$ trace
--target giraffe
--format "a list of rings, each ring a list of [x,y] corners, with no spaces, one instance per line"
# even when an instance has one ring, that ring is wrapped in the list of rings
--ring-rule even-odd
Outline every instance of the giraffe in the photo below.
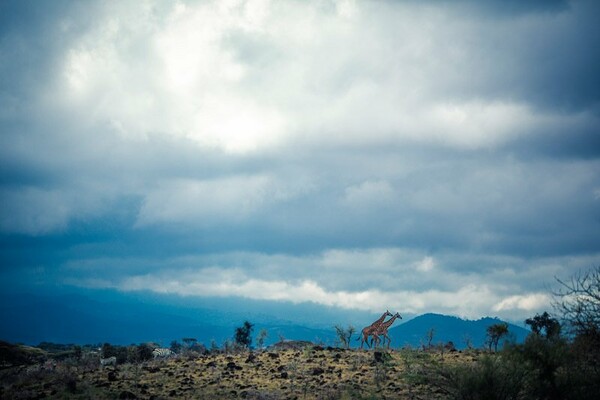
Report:
[[[388,309],[384,312],[380,318],[370,325],[362,329],[361,333],[358,339],[357,340],[363,339],[361,341],[361,348],[362,350],[363,346],[365,342],[370,347],[369,343],[368,342],[368,337],[373,334],[371,333],[374,331],[379,328],[379,327],[387,316],[392,316]]]
[[[377,328],[373,330],[370,334],[373,337],[371,341],[371,346],[375,340],[375,348],[379,343],[379,335],[384,335],[383,342],[384,346],[385,344],[386,337],[388,341],[387,348],[389,349],[391,343],[391,339],[388,335],[388,329],[395,321],[398,318],[402,319],[401,315],[398,312],[392,316],[389,320],[381,323]]]

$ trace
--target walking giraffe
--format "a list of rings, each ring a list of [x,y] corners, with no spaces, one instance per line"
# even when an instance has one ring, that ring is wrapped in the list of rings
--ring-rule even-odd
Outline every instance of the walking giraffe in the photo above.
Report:
[[[381,323],[371,334],[373,337],[371,341],[371,346],[375,340],[375,347],[377,347],[379,343],[379,334],[384,336],[383,342],[384,346],[386,337],[388,341],[387,348],[389,349],[391,343],[391,339],[388,334],[388,329],[395,321],[398,318],[402,319],[401,315],[398,312],[392,316],[389,320]]]
[[[372,333],[374,331],[379,328],[379,327],[387,316],[392,316],[392,314],[388,311],[390,310],[386,310],[380,318],[370,325],[362,329],[360,337],[357,340],[363,339],[361,341],[361,349],[362,349],[365,342],[366,342],[369,347],[368,338]]]

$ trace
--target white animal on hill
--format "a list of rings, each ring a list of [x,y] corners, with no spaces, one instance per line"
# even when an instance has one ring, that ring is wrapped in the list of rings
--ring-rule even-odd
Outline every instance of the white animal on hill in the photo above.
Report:
[[[110,365],[116,366],[116,362],[117,360],[115,356],[113,356],[106,358],[102,358],[100,359],[100,363],[102,367]]]
[[[152,353],[154,357],[154,359],[159,358],[167,358],[175,355],[175,353],[169,349],[165,348],[155,348]]]

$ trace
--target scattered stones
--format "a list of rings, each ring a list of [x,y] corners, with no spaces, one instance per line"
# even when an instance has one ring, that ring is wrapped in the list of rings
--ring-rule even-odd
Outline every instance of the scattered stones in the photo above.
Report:
[[[77,394],[90,387],[98,398],[138,399],[199,398],[249,398],[254,399],[299,398],[318,398],[343,397],[353,394],[357,396],[373,393],[382,398],[398,398],[410,388],[417,398],[440,399],[444,397],[425,385],[418,388],[411,388],[410,383],[405,380],[404,353],[381,349],[367,351],[343,350],[330,347],[310,346],[301,350],[293,349],[204,355],[187,362],[176,363],[174,359],[158,362],[151,360],[138,366],[123,364],[118,370],[108,369],[79,372],[77,384]],[[38,392],[30,391],[32,395],[26,398],[54,397],[50,393],[51,389],[63,390],[63,385],[46,379],[37,383]],[[387,381],[379,384],[377,393],[374,378],[379,363],[386,363]],[[415,360],[414,372],[425,366]],[[466,357],[455,361],[453,353],[452,362],[472,361]],[[14,398],[4,394],[0,388],[0,398]]]

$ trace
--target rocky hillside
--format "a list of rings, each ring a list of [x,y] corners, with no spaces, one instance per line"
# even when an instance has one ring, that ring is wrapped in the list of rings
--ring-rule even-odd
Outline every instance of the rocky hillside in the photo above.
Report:
[[[441,398],[441,394],[423,381],[422,370],[436,363],[466,363],[474,356],[459,352],[433,354],[412,350],[394,351],[350,350],[301,344],[260,352],[243,352],[235,354],[213,354],[194,357],[181,357],[135,364],[126,364],[101,368],[96,361],[87,363],[81,360],[77,363],[61,362],[51,365],[20,366],[0,371],[0,398],[122,398],[156,399],[177,398],[239,398],[262,399],[289,398],[307,399],[328,398]]]

